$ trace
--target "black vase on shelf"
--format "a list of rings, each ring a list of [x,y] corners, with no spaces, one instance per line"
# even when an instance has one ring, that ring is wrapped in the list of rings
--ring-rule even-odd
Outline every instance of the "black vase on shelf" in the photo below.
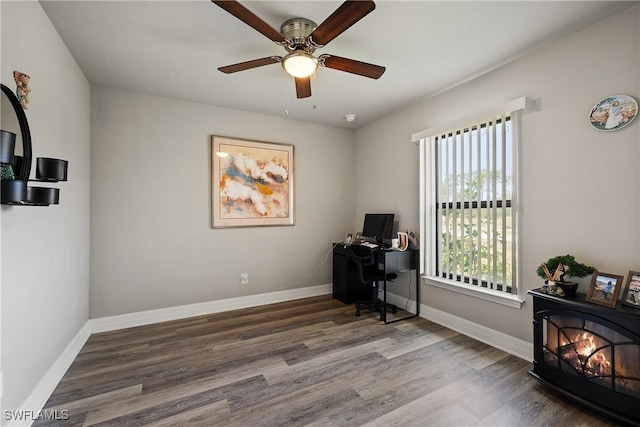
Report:
[[[27,189],[27,202],[36,206],[47,206],[53,204],[59,204],[59,194],[60,190],[57,188],[45,187],[29,186]]]
[[[27,182],[22,180],[16,180],[14,173],[13,164],[15,160],[14,151],[15,153],[15,146],[16,134],[5,130],[0,130],[0,175],[1,185],[0,190],[1,198],[1,203],[6,204],[18,204],[27,198]]]
[[[1,193],[1,204],[19,205],[24,204],[27,199],[27,181],[21,180],[4,180],[0,181],[1,187],[0,189]]]
[[[36,179],[40,181],[58,182],[59,181],[67,181],[67,177],[68,161],[59,159],[40,157],[36,159]]]
[[[0,130],[0,163],[10,165],[14,163],[14,159],[15,145],[16,135],[15,133],[3,130]]]

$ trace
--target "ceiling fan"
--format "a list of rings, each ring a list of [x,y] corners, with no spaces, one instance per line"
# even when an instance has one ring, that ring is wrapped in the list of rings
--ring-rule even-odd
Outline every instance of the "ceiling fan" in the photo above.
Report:
[[[280,33],[237,1],[233,0],[211,0],[217,5],[287,50],[288,54],[284,57],[278,56],[271,56],[239,63],[218,68],[221,72],[229,74],[280,62],[285,70],[295,78],[297,98],[311,97],[311,76],[319,65],[324,67],[359,75],[375,79],[380,78],[385,71],[385,67],[327,54],[323,54],[317,57],[313,56],[314,51],[325,46],[343,32],[375,9],[375,3],[371,1],[359,1],[347,0],[324,21],[319,26],[309,19],[303,18],[292,18],[281,24]]]

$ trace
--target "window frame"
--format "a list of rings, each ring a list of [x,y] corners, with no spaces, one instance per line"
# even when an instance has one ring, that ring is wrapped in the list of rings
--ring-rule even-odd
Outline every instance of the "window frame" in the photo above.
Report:
[[[442,125],[423,130],[412,135],[412,141],[420,145],[420,217],[421,275],[426,284],[520,309],[524,301],[525,293],[521,278],[521,238],[520,215],[521,207],[518,202],[520,193],[521,175],[521,112],[531,109],[532,101],[525,97],[521,97],[476,114]],[[517,267],[512,281],[518,292],[512,293],[485,288],[481,286],[441,277],[437,271],[440,242],[436,228],[437,220],[440,210],[437,197],[437,162],[435,138],[462,128],[471,128],[473,124],[494,121],[500,116],[510,116],[513,145],[513,169],[512,196],[508,205],[513,209],[511,213],[515,227],[513,233],[515,244],[515,261]],[[458,201],[458,206],[473,205],[477,201]]]

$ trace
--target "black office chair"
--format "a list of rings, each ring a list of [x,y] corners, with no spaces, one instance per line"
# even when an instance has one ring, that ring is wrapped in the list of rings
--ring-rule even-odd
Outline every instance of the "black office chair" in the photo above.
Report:
[[[398,277],[396,273],[390,273],[385,276],[384,271],[380,270],[375,260],[374,251],[372,248],[366,246],[352,245],[350,257],[352,261],[356,263],[357,267],[358,277],[361,283],[365,285],[371,286],[372,292],[370,301],[356,301],[355,308],[356,308],[355,315],[360,316],[362,310],[368,309],[380,313],[380,320],[384,320],[384,303],[378,299],[378,283],[385,280],[390,281]],[[395,313],[397,308],[394,305],[386,304],[390,312]]]

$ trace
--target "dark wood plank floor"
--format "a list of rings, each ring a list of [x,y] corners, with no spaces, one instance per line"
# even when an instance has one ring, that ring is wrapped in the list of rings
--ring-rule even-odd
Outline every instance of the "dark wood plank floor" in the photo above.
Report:
[[[70,419],[54,422],[37,422],[33,425],[90,426],[377,426],[598,426],[612,425],[605,420],[550,393],[527,374],[530,363],[421,318],[384,325],[371,313],[355,318],[353,307],[344,305],[328,296],[323,296],[92,335],[46,404],[45,410],[69,410]]]

